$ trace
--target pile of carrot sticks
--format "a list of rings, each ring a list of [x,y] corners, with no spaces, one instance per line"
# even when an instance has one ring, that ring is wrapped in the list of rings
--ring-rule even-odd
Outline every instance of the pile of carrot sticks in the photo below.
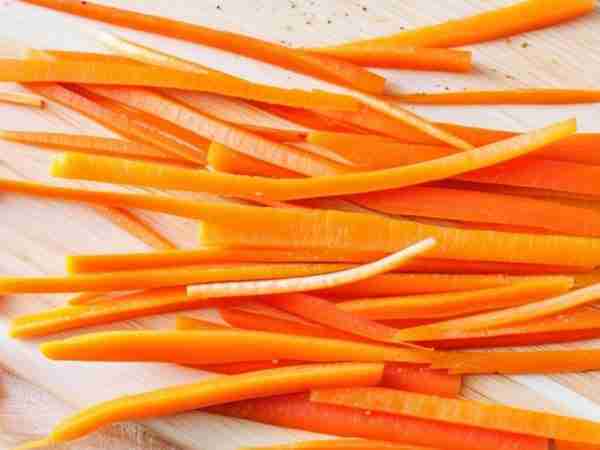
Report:
[[[0,59],[0,81],[17,82],[32,94],[0,94],[0,100],[41,108],[47,101],[65,106],[112,130],[121,138],[34,131],[0,130],[0,139],[58,153],[49,171],[57,178],[219,195],[223,202],[202,202],[183,195],[84,189],[0,178],[1,193],[86,204],[155,250],[148,253],[67,255],[67,277],[0,277],[0,294],[73,293],[65,306],[13,318],[11,336],[23,340],[158,314],[216,309],[222,321],[179,315],[173,329],[86,333],[41,344],[40,351],[51,360],[173,363],[220,375],[199,382],[111,400],[83,410],[59,423],[48,437],[22,445],[21,450],[73,441],[114,422],[143,419],[203,409],[208,412],[348,438],[279,445],[271,449],[398,449],[505,450],[592,449],[600,445],[600,423],[460,399],[463,374],[543,374],[600,370],[600,349],[511,351],[510,347],[578,341],[600,337],[598,266],[600,262],[600,133],[578,133],[575,118],[523,133],[432,122],[401,107],[402,103],[455,104],[548,104],[598,102],[600,91],[543,89],[438,93],[391,93],[385,79],[365,67],[466,72],[472,69],[471,52],[453,49],[559,24],[594,11],[595,0],[528,0],[497,10],[376,39],[330,47],[294,49],[234,33],[76,0],[25,0],[32,4],[123,27],[154,33],[243,55],[342,86],[337,92],[286,89],[253,82],[100,31],[95,36],[111,53],[32,49],[19,59]],[[199,221],[199,247],[183,250],[136,214],[137,208]],[[246,119],[250,115],[285,124],[277,128]]]

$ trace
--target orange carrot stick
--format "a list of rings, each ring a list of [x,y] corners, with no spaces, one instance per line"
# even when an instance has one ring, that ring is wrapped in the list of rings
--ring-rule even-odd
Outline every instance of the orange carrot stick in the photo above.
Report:
[[[409,45],[420,47],[437,47],[442,48],[459,46],[484,42],[514,35],[547,27],[570,20],[594,11],[596,5],[593,0],[575,0],[568,2],[550,0],[526,0],[506,7],[488,11],[464,18],[402,32],[394,35],[379,38],[347,43],[334,48],[360,47],[364,45],[372,46],[376,45],[384,48],[388,46]]]
[[[314,388],[365,386],[377,384],[382,375],[383,366],[379,364],[348,364],[311,365],[298,367],[281,368],[206,380],[191,384],[172,387],[135,395],[125,396],[98,404],[83,410],[65,419],[56,426],[45,441],[46,445],[72,441],[93,432],[107,425],[122,421],[143,419],[175,414],[238,400],[301,392]]]
[[[296,172],[290,170],[252,157],[240,152],[232,150],[220,144],[213,142],[210,146],[208,151],[207,162],[210,167],[220,172],[237,174],[279,178],[297,178],[301,176]]]
[[[339,303],[337,307],[344,310],[372,320],[379,320],[425,318],[445,318],[469,315],[477,312],[495,310],[533,302],[566,292],[572,288],[574,279],[567,277],[542,277],[541,279],[517,283],[509,286],[462,292],[429,295],[409,297],[391,297],[359,299]]]
[[[367,388],[348,388],[311,391],[311,401],[418,418],[471,426],[554,439],[570,439],[581,443],[600,444],[600,424],[586,420],[546,413],[526,410],[505,406],[459,399],[447,399],[421,394],[374,387]]]
[[[468,91],[433,93],[408,93],[394,94],[394,100],[408,103],[436,105],[464,105],[483,104],[487,105],[506,104],[562,104],[593,103],[600,102],[600,91],[596,90],[574,89],[517,89],[515,90],[493,91]]]
[[[386,361],[399,362],[429,363],[434,357],[434,352],[347,341],[252,331],[230,330],[195,330],[193,331],[130,331],[93,333],[63,340],[44,343],[41,347],[42,352],[49,358],[55,360],[106,361],[142,361],[167,362],[187,364],[213,364],[248,361],[259,361],[277,359],[297,360],[319,362],[349,361],[378,362]]]
[[[408,186],[443,179],[503,162],[523,155],[575,132],[575,122],[571,120],[540,130],[491,145],[416,164],[378,171],[317,177],[306,179],[283,179],[254,178],[227,174],[212,174],[175,168],[158,166],[143,162],[120,160],[106,157],[68,154],[56,160],[52,170],[55,176],[173,189],[210,192],[222,195],[245,196],[259,192],[266,198],[276,200],[287,200],[375,191]]]
[[[472,70],[472,57],[470,52],[465,51],[407,46],[388,46],[384,47],[379,45],[362,45],[349,47],[329,47],[310,49],[311,52],[325,55],[350,62],[361,66],[421,70],[447,71],[454,72],[468,72]]]
[[[38,108],[42,108],[46,105],[43,99],[37,96],[29,94],[24,93],[10,92],[0,92],[0,102],[4,102],[19,105],[29,106]]]
[[[269,446],[267,447],[241,447],[237,450],[308,450],[312,449],[317,450],[321,449],[340,450],[425,450],[427,449],[400,444],[396,444],[389,442],[377,441],[358,439],[340,439],[336,440],[328,440],[306,441],[293,444]]]
[[[297,125],[318,130],[333,132],[362,133],[362,131],[359,127],[351,125],[342,121],[320,114],[316,111],[292,108],[279,105],[272,105],[264,103],[260,103],[254,102],[253,104],[262,110],[278,117],[284,119]]]
[[[301,429],[314,432],[340,436],[358,437],[454,450],[548,450],[549,440],[537,437],[490,430],[375,412],[366,415],[362,410],[310,402],[306,395],[293,395],[241,402],[209,408],[208,412],[290,428]]]

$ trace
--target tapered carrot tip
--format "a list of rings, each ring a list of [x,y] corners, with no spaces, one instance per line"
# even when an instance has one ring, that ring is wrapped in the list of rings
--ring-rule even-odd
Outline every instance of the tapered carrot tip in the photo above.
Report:
[[[35,449],[44,447],[48,447],[54,444],[52,440],[49,438],[46,438],[38,440],[34,441],[31,441],[20,446],[14,448],[11,450],[24,450]]]

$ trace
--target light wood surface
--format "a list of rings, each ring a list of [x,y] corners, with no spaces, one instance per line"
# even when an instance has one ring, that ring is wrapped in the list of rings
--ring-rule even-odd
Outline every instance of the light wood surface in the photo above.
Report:
[[[9,448],[16,443],[45,434],[55,422],[74,408],[123,394],[191,381],[207,375],[201,372],[168,365],[50,363],[39,356],[36,341],[21,342],[8,339],[6,332],[8,320],[18,314],[40,310],[64,302],[65,296],[32,295],[2,298],[0,324],[0,362],[6,371],[1,374],[0,407],[0,448]],[[236,31],[294,45],[317,45],[395,32],[402,27],[421,25],[510,3],[505,0],[264,0],[167,0],[102,0],[106,3]],[[600,14],[595,14],[567,25],[474,47],[477,72],[468,75],[384,71],[395,87],[412,91],[472,88],[540,87],[596,87],[600,77]],[[0,274],[37,275],[64,273],[64,255],[71,253],[145,250],[144,246],[85,207],[6,196],[0,196]],[[0,50],[10,55],[17,42],[35,47],[102,51],[86,31],[93,27],[116,31],[135,40],[250,79],[291,87],[330,87],[317,81],[222,52],[146,34],[122,30],[33,7],[17,1],[0,1],[0,39]],[[169,450],[177,448],[232,450],[241,445],[279,443],[315,435],[197,413],[146,422],[144,427],[135,425],[117,426],[64,448],[81,449],[138,449]],[[597,373],[559,376],[475,377],[468,378],[464,396],[600,419],[600,384]],[[575,115],[582,130],[599,131],[600,106],[592,105],[550,107],[423,107],[416,109],[431,118],[452,120],[481,126],[526,129]],[[0,128],[94,133],[111,136],[109,132],[74,113],[52,104],[45,111],[0,104]],[[0,143],[0,176],[49,181],[48,168],[52,155],[19,145]],[[164,216],[143,214],[181,246],[194,246],[196,230],[193,222]],[[173,326],[173,317],[168,316],[116,324],[102,329]],[[569,345],[574,348],[596,346],[596,341]],[[8,85],[0,88],[19,91],[19,87]],[[216,104],[206,97],[212,109]]]

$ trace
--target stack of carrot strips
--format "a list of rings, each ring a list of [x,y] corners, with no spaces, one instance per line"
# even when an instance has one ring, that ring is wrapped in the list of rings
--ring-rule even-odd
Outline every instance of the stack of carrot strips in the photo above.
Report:
[[[24,93],[12,92],[0,92],[0,102],[4,102],[19,105],[29,106],[39,108],[43,108],[45,104],[43,99],[37,96],[29,94]]]

